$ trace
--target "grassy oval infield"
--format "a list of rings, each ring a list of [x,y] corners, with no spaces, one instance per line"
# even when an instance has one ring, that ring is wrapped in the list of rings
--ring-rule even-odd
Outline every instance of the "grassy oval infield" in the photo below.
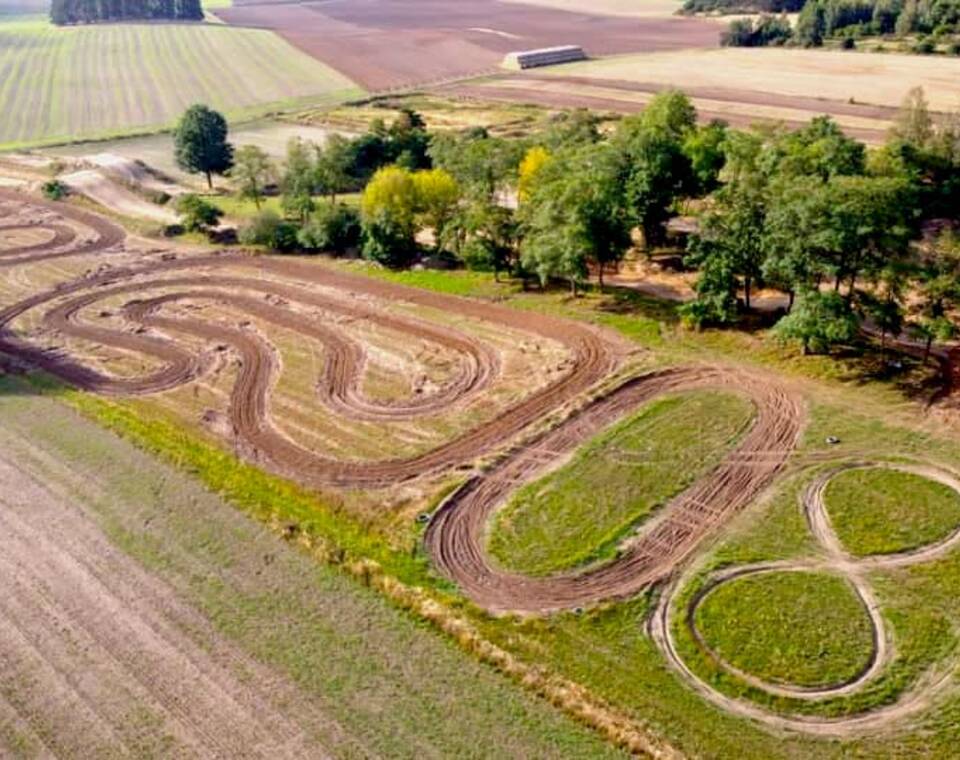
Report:
[[[960,496],[946,485],[912,473],[879,467],[847,470],[836,475],[827,486],[824,497],[832,526],[847,551],[857,556],[888,554],[912,550],[944,539],[960,526]]]
[[[755,413],[753,405],[741,396],[727,392],[697,391],[660,398],[644,406],[640,411],[600,435],[580,449],[565,466],[519,489],[511,500],[499,512],[491,528],[488,550],[505,568],[532,575],[543,575],[614,556],[616,546],[628,531],[718,463],[746,431]]]
[[[861,601],[847,582],[838,576],[797,570],[750,575],[723,583],[708,593],[695,609],[693,622],[704,642],[720,659],[734,668],[766,682],[813,688],[840,685],[853,680],[869,666],[873,651],[873,633],[869,617]]]

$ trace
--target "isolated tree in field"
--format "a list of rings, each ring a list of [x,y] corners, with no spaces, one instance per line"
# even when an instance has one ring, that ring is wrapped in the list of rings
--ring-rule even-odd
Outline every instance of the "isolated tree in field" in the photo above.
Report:
[[[180,216],[182,225],[187,231],[196,232],[205,232],[218,224],[224,212],[195,194],[185,194],[178,198],[175,205],[176,211]]]
[[[178,167],[190,173],[203,173],[206,177],[209,189],[213,187],[212,174],[225,174],[233,165],[233,147],[227,142],[228,128],[225,118],[220,114],[204,105],[199,104],[190,107],[184,114],[174,132],[175,156]]]
[[[258,146],[247,145],[241,147],[236,151],[234,165],[230,171],[230,176],[238,182],[240,186],[239,194],[242,198],[253,201],[257,209],[261,208],[265,187],[274,179],[275,167],[266,152]]]

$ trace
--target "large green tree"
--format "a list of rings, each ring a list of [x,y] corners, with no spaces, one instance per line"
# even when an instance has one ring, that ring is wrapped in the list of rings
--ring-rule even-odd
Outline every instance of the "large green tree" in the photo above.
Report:
[[[180,168],[190,173],[200,173],[205,174],[209,189],[213,187],[212,174],[222,175],[233,167],[233,146],[227,141],[228,129],[226,119],[219,113],[202,104],[197,104],[189,107],[180,120],[174,132],[175,159]]]

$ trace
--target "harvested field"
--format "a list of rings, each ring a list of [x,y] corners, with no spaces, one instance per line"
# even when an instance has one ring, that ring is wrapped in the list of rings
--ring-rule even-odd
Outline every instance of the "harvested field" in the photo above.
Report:
[[[717,46],[719,30],[717,24],[699,19],[650,17],[628,18],[601,15],[596,11],[578,12],[493,0],[468,0],[452,3],[436,0],[359,0],[350,2],[306,3],[259,2],[254,0],[217,13],[230,24],[269,28],[369,90],[377,91],[469,76],[496,69],[507,52],[566,44],[579,44],[592,56]]]
[[[0,378],[0,570],[4,583],[0,599],[0,751],[1,757],[358,758],[463,757],[613,758],[623,756],[534,696],[527,695],[417,624],[372,591],[290,547],[185,474],[160,463],[51,398],[32,395],[29,384],[7,377]]]
[[[617,113],[636,113],[642,111],[655,94],[674,86],[680,86],[691,98],[701,120],[720,119],[736,126],[746,127],[759,123],[783,123],[791,127],[801,127],[816,115],[829,114],[851,135],[870,143],[882,142],[897,109],[891,106],[865,105],[813,97],[794,97],[730,87],[704,87],[562,75],[555,71],[541,69],[534,73],[527,72],[443,85],[433,89],[438,95],[480,101],[531,104],[559,108],[586,108]]]
[[[42,20],[15,20],[0,22],[0,71],[5,72],[0,91],[0,148],[74,141],[81,137],[103,137],[132,131],[169,126],[191,103],[204,102],[235,117],[262,112],[268,107],[316,100],[334,102],[360,93],[347,78],[297,50],[269,31],[202,24],[129,24],[58,28]],[[166,65],[170,59],[178,59],[180,66]]]
[[[635,18],[670,18],[683,6],[682,0],[505,0],[503,1],[529,6],[540,6],[565,11],[587,13],[606,16],[619,16]]]
[[[71,496],[49,490],[6,451],[0,463],[0,569],[6,584],[0,601],[0,642],[4,671],[0,693],[0,725],[6,724],[20,746],[63,756],[105,757],[126,750],[136,754],[173,754],[186,757],[280,757],[327,756],[327,750],[303,730],[307,726],[340,733],[337,724],[300,700],[297,690],[223,640],[197,611],[182,603],[171,590],[109,544],[91,520],[71,504]],[[293,721],[280,705],[292,699],[301,704]],[[0,754],[8,742],[0,730]]]
[[[951,112],[960,105],[956,84],[960,73],[960,60],[895,54],[875,54],[814,50],[766,48],[762,49],[725,48],[716,50],[654,53],[649,55],[626,56],[574,64],[552,71],[556,76],[644,83],[648,86],[672,86],[686,89],[689,82],[695,87],[722,91],[730,87],[768,96],[773,104],[786,105],[797,97],[808,102],[813,92],[826,103],[835,102],[857,105],[897,107],[911,87],[923,86],[932,109]]]
[[[882,142],[904,96],[912,87],[923,86],[933,110],[948,112],[960,107],[955,82],[960,75],[960,61],[950,60],[945,62],[918,56],[766,48],[762,49],[728,48],[718,50],[667,52],[616,57],[448,84],[434,88],[435,93],[455,97],[566,108],[581,107],[623,113],[640,112],[655,94],[669,88],[679,88],[690,96],[702,120],[722,119],[736,126],[781,122],[792,127],[801,126],[817,115],[829,114],[851,135],[872,144]]]

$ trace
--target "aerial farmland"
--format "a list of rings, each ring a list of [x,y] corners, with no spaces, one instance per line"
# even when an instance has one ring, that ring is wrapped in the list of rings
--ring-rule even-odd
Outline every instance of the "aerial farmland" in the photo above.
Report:
[[[819,0],[601,0],[378,0],[84,3],[0,2],[0,757],[21,758],[616,758],[954,758],[960,737],[960,402],[960,17],[947,1],[920,8]]]

